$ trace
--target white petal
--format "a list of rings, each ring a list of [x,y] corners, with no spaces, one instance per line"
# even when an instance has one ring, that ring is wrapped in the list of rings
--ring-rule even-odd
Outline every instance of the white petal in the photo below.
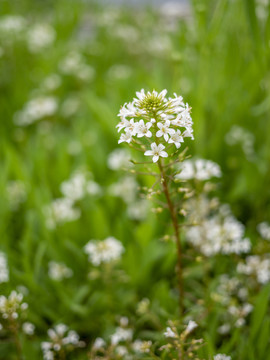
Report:
[[[159,157],[158,155],[154,155],[153,157],[153,161],[154,163],[158,161]]]

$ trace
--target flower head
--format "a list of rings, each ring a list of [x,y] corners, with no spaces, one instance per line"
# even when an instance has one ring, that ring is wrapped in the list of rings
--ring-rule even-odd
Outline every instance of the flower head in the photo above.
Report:
[[[151,139],[151,150],[145,151],[144,155],[149,156],[153,156],[153,162],[157,162],[160,156],[165,157],[169,156],[168,152],[163,150],[173,144],[178,148],[180,148],[181,143],[184,142],[184,138],[189,137],[193,139],[193,131],[192,127],[193,123],[190,114],[191,109],[188,104],[185,104],[182,97],[175,94],[173,98],[166,98],[167,90],[164,90],[159,93],[157,91],[147,92],[143,89],[135,94],[138,96],[130,103],[125,103],[118,115],[121,120],[116,127],[123,132],[120,136],[118,143],[126,142],[130,144],[138,142],[138,137],[141,145],[145,138]],[[145,146],[149,146],[149,141],[147,141]],[[181,132],[179,128],[182,128]]]

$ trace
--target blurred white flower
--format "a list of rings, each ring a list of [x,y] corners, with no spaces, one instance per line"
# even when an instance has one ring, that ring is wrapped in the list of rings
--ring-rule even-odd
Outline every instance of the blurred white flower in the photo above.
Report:
[[[74,204],[72,200],[68,198],[60,198],[53,200],[51,204],[44,207],[44,213],[47,227],[50,229],[54,229],[58,224],[62,224],[68,222],[77,220],[80,217],[81,213],[79,209],[73,207],[73,203]]]
[[[73,273],[74,272],[63,263],[58,263],[54,261],[50,261],[48,265],[49,267],[48,274],[50,278],[54,280],[59,281],[63,280],[64,278],[68,278],[72,277]]]
[[[124,177],[119,179],[118,183],[112,184],[109,188],[109,192],[111,195],[120,197],[128,204],[129,204],[135,201],[138,193],[138,188],[139,186],[133,176],[126,176]]]
[[[101,263],[106,263],[114,261],[119,260],[121,256],[124,251],[124,248],[120,241],[113,237],[109,237],[102,241],[95,240],[91,240],[86,244],[84,248],[85,252],[88,256],[89,262],[98,267]]]
[[[219,165],[209,160],[200,159],[196,160],[187,160],[183,161],[180,165],[180,170],[181,170],[179,174],[175,175],[175,179],[184,180],[196,179],[201,181],[208,180],[213,177],[221,177],[222,174]]]
[[[130,156],[129,152],[125,149],[116,149],[110,153],[108,157],[107,163],[108,167],[112,170],[117,170],[127,168],[132,166],[132,164],[130,161]]]
[[[10,294],[9,297],[7,297],[3,295],[0,296],[0,316],[4,319],[6,319],[13,320],[18,318],[20,314],[28,308],[28,304],[24,302],[23,301],[23,294],[17,292],[13,290]]]
[[[172,327],[167,327],[165,333],[164,331],[164,336],[167,338],[177,338],[177,334],[170,328]]]
[[[7,259],[6,254],[0,251],[0,284],[9,281],[9,272]]]
[[[19,34],[25,29],[26,25],[26,21],[22,16],[18,15],[7,15],[0,18],[0,34],[2,33],[5,35],[10,35]]]
[[[218,354],[214,356],[214,360],[231,360],[231,357],[224,354]]]
[[[133,331],[134,330],[120,327],[117,327],[115,332],[112,336],[111,334],[111,341],[112,345],[117,345],[119,342],[124,341],[128,341],[132,340],[133,335]]]
[[[257,229],[261,237],[266,240],[270,240],[270,225],[267,221],[263,222],[257,225]]]
[[[237,267],[237,271],[240,273],[248,275],[254,275],[259,283],[261,284],[265,284],[269,282],[270,280],[270,259],[268,258],[261,257],[257,255],[252,255],[247,257],[245,263],[240,262]]]
[[[23,332],[27,335],[33,335],[35,330],[35,328],[34,324],[33,324],[29,322],[24,322],[22,326],[22,328]]]
[[[33,53],[37,53],[42,51],[49,47],[54,42],[56,35],[55,31],[51,25],[45,23],[43,24],[36,24],[31,27],[28,32],[27,36],[27,40],[29,51]]]
[[[191,320],[188,322],[186,329],[185,330],[185,331],[187,334],[191,333],[194,329],[198,327],[198,325],[195,321]]]
[[[21,111],[17,112],[14,116],[14,124],[21,126],[28,126],[36,121],[46,117],[51,117],[57,112],[58,108],[58,102],[57,98],[50,96],[41,96],[33,99],[26,103]]]

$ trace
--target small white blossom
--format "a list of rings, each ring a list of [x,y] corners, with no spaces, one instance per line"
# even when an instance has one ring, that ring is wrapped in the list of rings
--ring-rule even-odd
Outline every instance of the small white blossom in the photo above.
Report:
[[[203,181],[208,180],[213,177],[221,177],[221,171],[219,165],[209,160],[199,159],[194,161],[192,160],[186,160],[181,163],[180,168],[181,172],[175,176],[176,179],[183,180],[195,179]]]
[[[50,46],[54,41],[56,36],[55,31],[49,24],[36,24],[29,29],[27,39],[29,51],[35,53],[42,51],[46,48]]]
[[[49,267],[48,274],[50,278],[57,281],[61,281],[65,278],[69,278],[73,275],[73,271],[64,264],[62,263],[58,263],[54,261],[50,261],[49,263]]]
[[[188,322],[187,328],[186,326],[185,332],[189,334],[190,333],[197,327],[198,327],[198,325],[195,321],[191,320]]]
[[[177,334],[170,328],[172,327],[167,327],[165,333],[164,331],[164,336],[167,338],[177,338]]]
[[[35,326],[31,323],[29,322],[25,322],[24,324],[23,322],[22,328],[23,332],[27,335],[33,335],[35,330]]]
[[[112,345],[117,345],[119,342],[124,341],[128,341],[132,340],[133,335],[133,331],[132,329],[128,329],[120,327],[117,327],[115,332],[112,336],[111,334],[111,341]]]
[[[0,284],[9,281],[9,273],[8,264],[6,256],[6,254],[0,251]]]
[[[122,169],[126,167],[130,167],[132,165],[130,161],[129,162],[130,158],[129,152],[125,149],[116,149],[110,153],[108,157],[107,163],[108,167],[112,170],[117,170]]]
[[[168,143],[172,143],[175,144],[175,145],[177,149],[180,148],[182,142],[184,142],[183,136],[182,136],[180,131],[178,128],[177,131],[175,133],[171,134],[171,136],[169,140],[168,139]]]
[[[168,153],[164,151],[165,147],[165,146],[161,144],[157,145],[156,143],[152,143],[151,145],[151,149],[153,150],[148,150],[143,154],[147,156],[151,156],[154,158],[152,158],[154,163],[158,161],[159,159],[159,157],[168,157]]]
[[[171,135],[172,136],[175,132],[175,130],[171,128],[170,127],[170,121],[168,120],[164,123],[159,122],[158,121],[157,126],[159,129],[156,133],[157,138],[158,137],[162,137],[163,136],[165,141],[167,142],[169,139],[169,135]]]
[[[218,354],[214,356],[214,360],[231,360],[231,357],[224,354]]]
[[[44,213],[46,217],[46,224],[49,229],[54,229],[58,224],[62,224],[68,222],[77,220],[80,216],[81,214],[80,210],[73,207],[73,200],[68,198],[60,198],[53,200],[51,204],[46,206],[44,209]]]
[[[248,275],[253,275],[257,278],[258,283],[263,284],[270,282],[270,259],[268,258],[264,258],[257,255],[251,255],[253,256],[248,256],[245,263],[239,263],[237,267],[237,271],[240,273]]]
[[[258,223],[257,229],[261,237],[266,240],[270,240],[270,225],[267,221],[263,222],[259,224]]]
[[[106,263],[114,261],[119,260],[119,259],[124,251],[124,248],[120,241],[119,241],[113,237],[109,237],[102,241],[92,240],[91,240],[85,245],[84,249],[85,251],[88,255],[89,260],[93,265],[98,266],[102,263]]]

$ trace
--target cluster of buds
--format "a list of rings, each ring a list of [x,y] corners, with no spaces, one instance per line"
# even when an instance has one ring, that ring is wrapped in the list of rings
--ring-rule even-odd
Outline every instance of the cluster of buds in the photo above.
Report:
[[[70,352],[77,348],[85,347],[85,343],[79,339],[79,335],[73,330],[69,330],[65,324],[58,324],[52,329],[48,329],[48,335],[51,341],[42,342],[41,346],[44,360],[52,360],[60,358],[64,358],[65,355]]]
[[[165,98],[167,90],[164,90],[159,93],[155,91],[145,93],[143,89],[139,92],[136,92],[137,97],[130,103],[125,103],[118,115],[121,120],[117,125],[118,131],[124,130],[120,137],[118,143],[126,142],[127,143],[141,146],[145,156],[151,156],[154,163],[158,161],[160,157],[166,158],[172,155],[171,148],[175,146],[176,149],[179,149],[185,138],[188,137],[193,139],[193,123],[190,114],[191,109],[188,104],[185,104],[182,97],[175,94],[175,98]],[[151,150],[147,150],[150,146]]]
[[[194,358],[199,360],[197,353],[199,349],[203,344],[203,339],[188,339],[191,334],[198,326],[196,322],[192,320],[190,320],[184,329],[180,334],[175,323],[170,322],[163,335],[170,341],[166,344],[161,347],[160,350],[164,350],[169,353],[173,354],[177,352],[181,358],[186,359]]]
[[[11,322],[19,318],[20,314],[25,311],[28,307],[27,303],[23,302],[23,295],[20,293],[15,292],[17,291],[12,291],[9,296],[9,297],[4,296],[4,295],[0,296],[0,315],[3,320]]]

